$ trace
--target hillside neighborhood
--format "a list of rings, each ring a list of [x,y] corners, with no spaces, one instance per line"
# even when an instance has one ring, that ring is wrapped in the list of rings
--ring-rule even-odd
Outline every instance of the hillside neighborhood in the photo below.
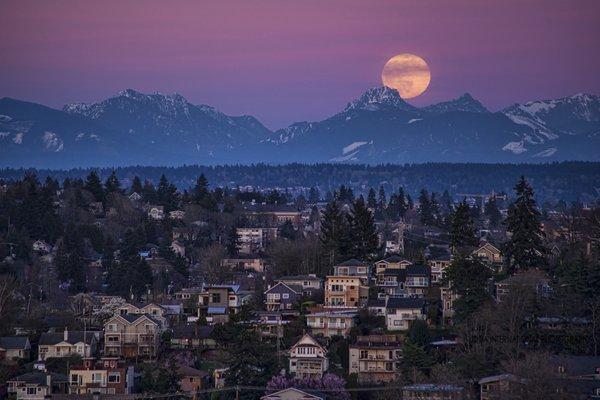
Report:
[[[538,206],[534,191],[525,178],[515,183],[515,193],[466,194],[429,192],[425,187],[413,198],[400,187],[388,194],[382,187],[357,189],[343,186],[329,193],[321,189],[212,187],[202,174],[189,190],[180,191],[164,176],[155,184],[136,177],[120,178],[114,173],[103,179],[93,171],[84,179],[47,180],[42,183],[32,174],[0,184],[0,398],[16,400],[119,399],[153,398],[306,400],[393,399],[600,399],[600,206],[593,204],[559,202]]]

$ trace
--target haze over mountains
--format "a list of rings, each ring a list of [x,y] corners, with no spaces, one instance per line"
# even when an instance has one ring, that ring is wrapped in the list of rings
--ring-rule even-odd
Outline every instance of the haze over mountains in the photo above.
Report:
[[[145,94],[129,89],[101,102],[90,104],[69,104],[58,110],[38,104],[7,98],[0,99],[0,167],[70,168],[74,167],[140,165],[225,164],[308,162],[413,163],[424,162],[543,162],[565,160],[600,160],[600,96],[581,94],[559,99],[515,104],[499,112],[491,112],[468,93],[456,99],[421,108],[414,107],[403,100],[394,89],[378,87],[369,90],[351,102],[340,112],[322,121],[296,123],[273,133],[252,116],[229,116],[207,105],[193,105],[180,95]]]

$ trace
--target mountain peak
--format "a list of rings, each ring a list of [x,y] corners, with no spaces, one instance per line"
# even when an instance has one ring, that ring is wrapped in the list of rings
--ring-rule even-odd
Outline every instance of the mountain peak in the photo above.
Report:
[[[473,98],[471,94],[467,92],[455,99],[444,102],[434,104],[423,108],[424,111],[434,113],[441,113],[457,111],[467,112],[484,113],[489,112],[479,101]]]
[[[415,109],[415,108],[403,100],[397,90],[386,86],[382,86],[369,89],[358,98],[348,104],[345,109],[344,112],[357,109],[362,109],[372,111],[378,110],[380,106],[385,106],[411,111]]]

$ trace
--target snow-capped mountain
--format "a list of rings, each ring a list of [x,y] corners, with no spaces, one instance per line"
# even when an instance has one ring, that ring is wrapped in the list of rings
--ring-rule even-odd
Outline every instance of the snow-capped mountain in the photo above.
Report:
[[[528,126],[531,130],[531,134],[523,138],[526,142],[535,144],[554,140],[565,135],[586,135],[599,133],[600,127],[600,96],[588,94],[577,94],[573,96],[553,100],[533,101],[522,104],[515,104],[501,111],[517,124]]]
[[[423,108],[423,111],[437,114],[441,113],[450,112],[466,112],[485,113],[489,112],[480,102],[472,97],[469,93],[466,93],[460,97],[456,99],[431,105]]]
[[[490,112],[468,93],[455,99],[421,108],[412,106],[402,99],[396,90],[385,87],[378,87],[365,91],[338,113],[321,121],[296,123],[272,133],[252,116],[229,116],[208,105],[193,105],[180,95],[145,94],[129,89],[98,103],[86,104],[69,104],[58,110],[41,105],[7,98],[0,99],[0,166],[29,166],[55,168],[86,166],[212,164],[266,162],[352,162],[375,163],[456,162],[535,162],[565,160],[600,160],[600,96],[583,94],[552,100],[536,101],[511,106],[499,112]]]

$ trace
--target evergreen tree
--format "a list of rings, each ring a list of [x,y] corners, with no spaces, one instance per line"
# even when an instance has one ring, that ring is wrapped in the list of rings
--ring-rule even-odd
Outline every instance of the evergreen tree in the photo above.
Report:
[[[70,290],[76,292],[84,289],[85,279],[83,244],[82,238],[78,233],[73,224],[71,224],[65,229],[65,234],[59,244],[57,252],[56,265],[59,279],[64,282],[70,282],[69,286]]]
[[[375,209],[377,206],[377,202],[375,190],[372,188],[370,188],[368,193],[367,200],[367,206],[370,208]]]
[[[116,175],[116,172],[113,170],[111,174],[107,179],[105,183],[105,191],[107,194],[114,193],[120,193],[121,191],[120,182]]]
[[[511,233],[511,237],[506,244],[506,253],[509,265],[509,271],[532,268],[542,267],[544,264],[544,255],[547,253],[543,243],[544,236],[540,222],[540,213],[537,209],[533,190],[523,176],[515,187],[517,197],[515,201],[510,205],[505,223],[507,227],[507,231]]]
[[[90,192],[93,196],[95,201],[100,202],[104,202],[105,198],[105,195],[101,180],[100,179],[95,170],[92,170],[88,176],[87,175],[86,181],[84,185],[84,189]]]
[[[488,220],[489,227],[494,228],[498,227],[502,219],[502,216],[497,204],[495,197],[490,197],[485,205],[484,212]]]
[[[155,204],[157,201],[157,197],[156,190],[151,181],[145,180],[143,188],[141,193],[144,200],[150,203]]]
[[[378,239],[375,227],[373,214],[369,211],[362,197],[362,195],[353,202],[350,214],[348,218],[349,222],[352,250],[352,256],[359,259],[366,259],[371,257],[378,250]]]
[[[156,193],[157,199],[157,203],[165,208],[166,212],[172,211],[176,209],[178,201],[177,195],[177,191],[176,187],[169,182],[164,174],[160,178],[158,187]]]
[[[464,200],[458,204],[450,216],[451,226],[451,233],[450,231],[452,246],[457,250],[465,246],[475,246],[478,242],[475,233],[474,223],[471,214],[470,208]]]
[[[449,193],[448,190],[444,190],[444,191],[441,197],[440,202],[441,210],[446,214],[452,212],[453,208],[453,202],[452,198]]]
[[[382,211],[387,205],[387,200],[385,191],[383,185],[381,185],[379,189],[379,199],[378,197],[379,203],[379,207]]]
[[[130,193],[137,193],[140,195],[144,194],[143,193],[143,187],[140,178],[136,175],[133,179],[132,184],[130,189]]]
[[[320,199],[319,191],[315,187],[311,187],[309,191],[309,195],[308,199],[309,203],[314,204],[318,203]]]
[[[442,284],[449,284],[453,293],[458,295],[458,299],[454,301],[454,306],[455,312],[454,319],[458,322],[462,321],[473,313],[486,302],[491,298],[487,290],[487,286],[492,275],[490,269],[477,259],[469,258],[459,254],[452,262],[446,271]]]
[[[195,187],[194,187],[192,196],[194,203],[199,205],[207,210],[212,211],[217,211],[217,204],[210,192],[208,186],[208,182],[204,174],[201,174],[198,178]]]
[[[434,218],[433,210],[430,198],[428,193],[426,189],[422,189],[419,196],[419,212],[420,220],[423,225],[433,225],[435,221]]]
[[[239,252],[240,240],[239,234],[238,234],[236,226],[232,226],[228,232],[227,243],[227,247],[226,245],[228,255],[233,258],[237,256]]]
[[[349,227],[345,213],[340,209],[339,204],[335,201],[330,201],[323,212],[321,223],[321,230],[319,239],[329,264],[333,265],[348,255],[348,237]]]

